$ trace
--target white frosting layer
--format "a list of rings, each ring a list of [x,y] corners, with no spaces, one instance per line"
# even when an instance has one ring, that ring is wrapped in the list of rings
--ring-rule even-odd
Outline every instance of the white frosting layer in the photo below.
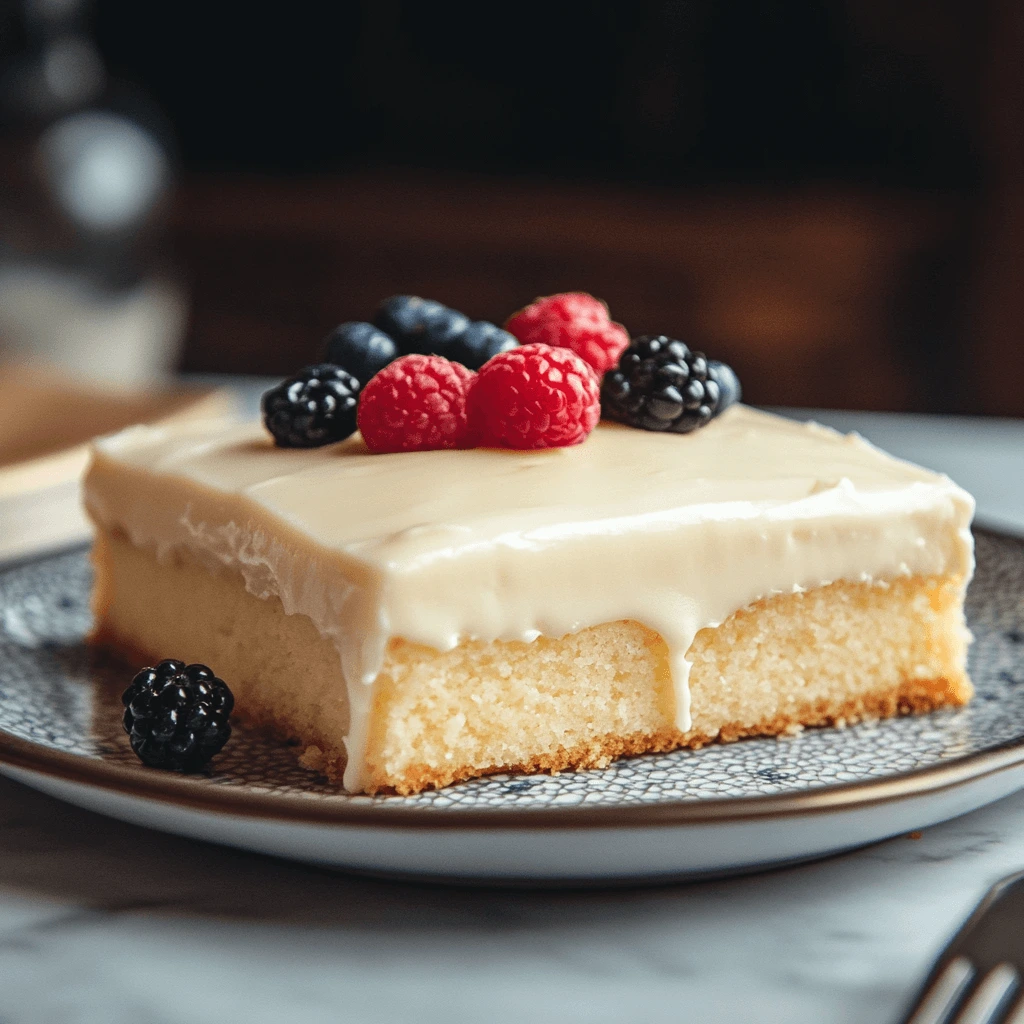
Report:
[[[373,685],[391,638],[400,637],[444,651],[468,639],[533,639],[542,634],[557,637],[600,623],[631,618],[660,633],[669,647],[681,731],[690,727],[687,649],[700,629],[720,622],[760,598],[839,580],[891,579],[901,575],[971,574],[973,499],[947,478],[894,459],[855,436],[793,422],[738,406],[693,435],[660,435],[603,423],[580,447],[534,452],[487,450],[370,455],[358,436],[342,444],[310,451],[276,449],[259,426],[134,428],[98,442],[86,484],[86,504],[95,521],[166,557],[176,548],[239,572],[256,597],[278,596],[287,612],[306,614],[339,651],[351,706],[345,785],[360,790]]]

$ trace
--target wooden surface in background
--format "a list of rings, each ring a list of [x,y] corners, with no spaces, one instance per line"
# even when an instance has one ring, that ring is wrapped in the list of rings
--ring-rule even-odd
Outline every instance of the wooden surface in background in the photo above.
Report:
[[[973,367],[986,412],[1024,416],[1024,133],[1020,130],[1024,104],[1024,5],[1017,0],[995,0],[991,6],[991,36],[985,81],[985,101],[982,107],[983,142],[988,188],[979,227],[978,283],[972,308],[971,333]]]
[[[751,402],[854,408],[984,411],[984,397],[958,368],[965,366],[961,325],[970,218],[962,197],[830,190],[694,193],[429,175],[367,174],[318,180],[194,179],[183,186],[173,219],[175,250],[192,292],[193,315],[185,369],[284,374],[316,358],[322,337],[341,320],[369,318],[380,299],[399,291],[437,298],[476,318],[501,321],[537,295],[579,288],[601,296],[632,334],[664,331],[735,364]]]

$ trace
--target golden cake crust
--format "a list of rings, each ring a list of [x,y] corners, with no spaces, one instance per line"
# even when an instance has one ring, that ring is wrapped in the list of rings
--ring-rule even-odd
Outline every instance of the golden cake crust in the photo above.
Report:
[[[964,705],[971,697],[962,680],[939,679],[909,680],[894,692],[881,692],[850,699],[833,707],[807,706],[790,715],[777,717],[748,726],[736,724],[723,727],[717,735],[683,734],[673,729],[624,737],[606,736],[590,744],[581,744],[571,749],[534,757],[519,763],[481,768],[467,763],[443,772],[425,767],[409,770],[401,780],[377,786],[370,792],[390,792],[406,795],[447,786],[455,782],[497,773],[558,774],[562,772],[604,768],[621,757],[668,752],[682,748],[699,749],[714,743],[728,743],[751,737],[777,737],[793,734],[806,727],[846,726],[865,720],[883,719],[901,715],[928,713],[943,707]],[[314,746],[305,748],[300,758],[301,764],[340,783],[339,753],[332,757]],[[295,738],[277,728],[276,733],[287,740]]]

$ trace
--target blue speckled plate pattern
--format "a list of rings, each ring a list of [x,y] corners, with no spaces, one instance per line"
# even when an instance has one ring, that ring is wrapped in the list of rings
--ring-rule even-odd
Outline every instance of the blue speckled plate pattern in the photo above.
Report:
[[[624,759],[604,770],[548,776],[496,776],[410,797],[348,795],[297,764],[294,749],[240,727],[208,773],[191,778],[193,786],[239,789],[266,797],[297,797],[383,811],[398,807],[447,814],[470,810],[645,806],[799,793],[817,787],[884,779],[1024,741],[1024,541],[979,530],[977,537],[978,570],[968,596],[968,619],[975,636],[969,663],[978,696],[968,708],[837,729],[808,730],[796,738],[751,740],[699,750]],[[152,773],[137,762],[121,729],[119,696],[133,670],[91,650],[82,642],[90,623],[88,600],[91,575],[85,551],[74,551],[0,571],[0,732],[43,749],[121,765],[141,778]]]

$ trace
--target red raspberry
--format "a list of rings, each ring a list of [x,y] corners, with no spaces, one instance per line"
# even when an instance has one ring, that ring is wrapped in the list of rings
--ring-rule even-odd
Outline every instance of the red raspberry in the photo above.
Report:
[[[553,316],[568,321],[590,317],[605,321],[609,320],[609,311],[607,305],[601,300],[586,292],[565,292],[537,299],[515,316],[523,314],[544,318]]]
[[[477,374],[465,366],[461,363],[454,361],[447,361],[449,366],[462,382],[467,393],[475,382]]]
[[[358,427],[368,448],[376,453],[466,448],[467,434],[467,394],[476,375],[464,367],[438,356],[411,354],[396,359],[371,378],[360,393],[357,417]]]
[[[511,317],[504,327],[523,344],[539,343],[559,347],[569,348],[586,361],[600,374],[616,366],[619,358],[629,343],[629,335],[621,325],[611,321],[606,304],[587,293],[570,292],[538,299]]]
[[[571,446],[583,442],[600,418],[600,391],[598,378],[589,365],[568,349],[530,343],[494,356],[480,370],[469,396],[470,435],[481,446],[517,449],[532,449]]]

